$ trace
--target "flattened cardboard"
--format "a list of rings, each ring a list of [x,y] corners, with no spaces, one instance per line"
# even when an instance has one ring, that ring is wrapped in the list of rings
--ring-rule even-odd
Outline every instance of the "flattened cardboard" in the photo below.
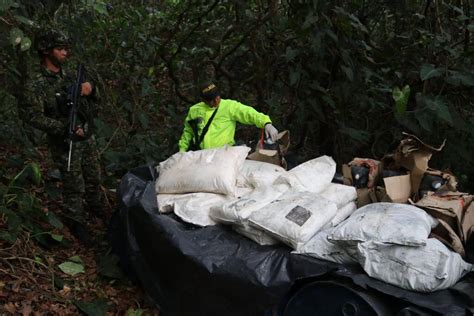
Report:
[[[387,194],[393,202],[400,203],[406,203],[410,197],[411,193],[411,189],[410,176],[409,174],[406,175],[389,177],[383,178]]]

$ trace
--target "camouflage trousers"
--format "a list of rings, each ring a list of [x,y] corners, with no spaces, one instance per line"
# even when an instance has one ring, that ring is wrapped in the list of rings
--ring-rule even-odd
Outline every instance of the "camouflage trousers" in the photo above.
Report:
[[[51,148],[51,153],[53,160],[61,172],[63,185],[63,195],[64,215],[70,219],[81,223],[85,223],[87,215],[84,206],[84,201],[86,202],[90,212],[98,214],[103,211],[103,207],[100,190],[101,176],[101,171],[96,142],[94,136],[86,140],[77,142],[73,142],[70,166],[70,171],[67,171],[68,161],[69,146],[60,148],[54,147]]]

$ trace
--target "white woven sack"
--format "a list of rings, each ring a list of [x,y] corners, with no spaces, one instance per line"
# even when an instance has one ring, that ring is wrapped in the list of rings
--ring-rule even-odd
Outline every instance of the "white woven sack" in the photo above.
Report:
[[[425,244],[432,227],[435,227],[437,221],[421,209],[411,205],[394,203],[372,203],[358,209],[346,220],[338,225],[328,238],[333,241],[355,243],[355,242],[376,241],[387,243],[411,246],[419,246]]]
[[[238,233],[248,238],[262,246],[267,245],[275,245],[280,243],[278,240],[269,235],[263,231],[250,226],[245,224],[243,225],[233,225],[232,228]]]
[[[336,169],[336,163],[330,156],[322,156],[321,157],[315,158],[297,166],[281,176],[275,183],[281,183],[285,181],[291,185],[295,191],[306,191],[315,193],[319,193],[325,189],[331,182],[334,176]]]
[[[237,187],[244,187],[255,188],[263,186],[268,186],[272,185],[276,178],[277,178],[282,174],[288,172],[283,168],[274,164],[253,160],[245,160],[239,173],[237,177]]]
[[[307,242],[292,253],[307,255],[320,259],[342,264],[358,264],[357,260],[353,258],[356,254],[356,247],[343,247],[338,244],[332,243],[327,239],[328,233],[329,235],[334,228],[329,228],[320,231],[315,235]]]
[[[324,228],[334,227],[338,225],[350,216],[357,208],[357,206],[355,202],[349,202],[349,203],[342,207],[337,210],[336,214],[332,220],[326,224]]]
[[[329,183],[326,187],[320,194],[320,195],[336,204],[338,208],[342,208],[350,202],[357,200],[357,192],[355,187],[341,184],[333,183]]]
[[[248,153],[250,148],[243,146],[226,146],[221,148],[176,153],[165,161],[160,163],[160,173],[156,185],[157,193],[189,193],[200,192],[217,193],[234,196],[237,176]]]
[[[375,242],[369,242],[358,244],[359,262],[369,276],[399,287],[410,290],[424,292],[430,292],[445,289],[454,285],[460,278],[473,269],[472,265],[464,262],[459,254],[451,251],[437,239],[427,239],[426,246],[415,247],[411,247],[395,245],[391,245]]]
[[[216,207],[211,210],[211,217],[218,222],[226,224],[241,224],[245,223],[250,215],[278,198],[288,191],[289,187],[284,184],[282,185],[275,185],[267,187],[258,187],[247,194],[243,195],[239,198],[231,200],[219,207]]]
[[[336,205],[316,194],[308,192],[288,192],[276,200],[259,210],[252,213],[249,218],[249,224],[257,228],[265,230],[271,235],[296,249],[300,245],[304,244],[335,216],[337,209]]]

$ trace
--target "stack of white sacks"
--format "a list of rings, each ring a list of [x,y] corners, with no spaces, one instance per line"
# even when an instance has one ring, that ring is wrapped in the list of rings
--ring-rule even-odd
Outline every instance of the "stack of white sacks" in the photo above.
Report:
[[[233,229],[262,245],[269,245],[282,242],[292,247],[296,253],[344,264],[360,264],[370,276],[407,289],[421,291],[432,291],[452,286],[465,274],[473,268],[456,253],[452,252],[437,240],[428,238],[431,229],[438,223],[424,211],[413,206],[393,203],[381,203],[371,204],[356,210],[356,191],[354,187],[331,183],[337,166],[332,158],[324,156],[306,162],[288,171],[276,165],[245,159],[250,149],[243,146],[236,146],[182,153],[177,153],[159,165],[159,176],[156,186],[159,211],[164,213],[173,211],[185,221],[202,226],[220,223],[231,225]]]

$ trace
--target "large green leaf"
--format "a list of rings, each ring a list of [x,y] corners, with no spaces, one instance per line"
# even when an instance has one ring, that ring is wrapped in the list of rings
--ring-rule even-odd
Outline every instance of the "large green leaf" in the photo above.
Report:
[[[10,31],[10,43],[14,46],[19,45],[21,42],[24,35],[23,36],[23,31],[17,28],[12,28]]]
[[[84,273],[85,271],[84,266],[85,265],[70,261],[65,261],[67,262],[64,262],[57,266],[63,271],[63,272],[69,275],[74,276],[80,273]]]
[[[19,186],[23,184],[28,178],[32,180],[35,185],[39,185],[41,182],[41,171],[39,165],[36,163],[30,163],[19,173],[17,174],[10,184],[11,187],[15,186]]]
[[[30,38],[26,37],[23,37],[21,40],[20,47],[21,51],[25,51],[29,49],[30,49],[32,43]]]
[[[63,224],[59,218],[51,211],[48,211],[46,215],[46,217],[49,223],[50,224],[54,227],[60,229],[62,229],[64,225]]]
[[[15,15],[14,18],[19,22],[29,26],[33,26],[35,23],[31,20],[24,16],[19,15]]]
[[[411,86],[407,85],[401,89],[397,87],[394,88],[392,92],[392,96],[395,101],[395,105],[396,113],[404,113],[406,110],[408,101],[410,94],[410,87]]]
[[[72,302],[83,312],[87,315],[90,316],[102,316],[106,314],[109,308],[109,307],[106,300],[102,299],[98,299],[90,302],[78,301],[77,301]]]
[[[435,68],[434,65],[430,64],[423,64],[420,70],[420,77],[423,81],[427,80],[431,78],[438,77],[442,75],[442,69],[438,68]]]
[[[435,98],[435,99],[428,101],[428,104],[431,109],[434,110],[438,118],[444,121],[450,125],[452,126],[453,124],[452,117],[448,107],[446,105],[440,98]]]
[[[474,85],[474,74],[470,73],[465,73],[458,71],[454,71],[452,72],[451,72],[449,77],[446,78],[446,82],[452,85],[457,86],[463,85],[464,86],[473,87]]]

